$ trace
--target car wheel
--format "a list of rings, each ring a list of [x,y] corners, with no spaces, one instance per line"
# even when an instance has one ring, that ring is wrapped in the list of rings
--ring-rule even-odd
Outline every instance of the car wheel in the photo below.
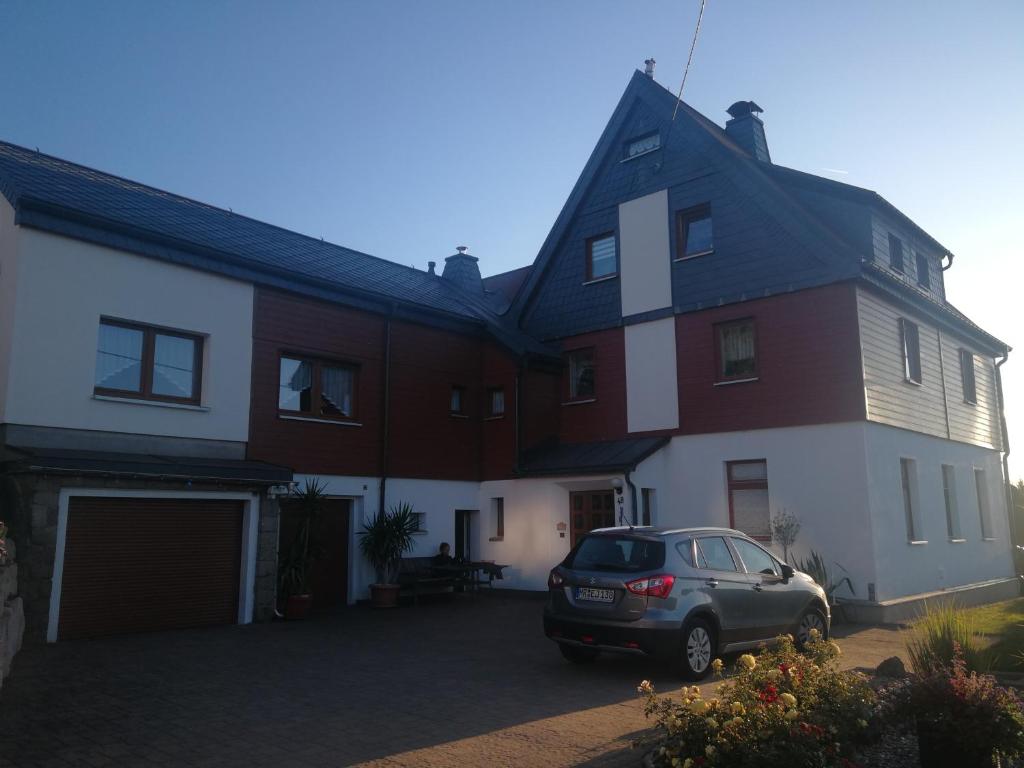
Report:
[[[573,663],[578,664],[592,663],[598,657],[600,652],[596,649],[583,647],[561,643],[558,646],[564,658]]]
[[[712,662],[716,652],[716,646],[714,630],[706,620],[695,618],[688,621],[683,630],[682,639],[677,666],[680,674],[688,680],[700,680],[707,676],[712,667]]]
[[[811,607],[803,614],[797,627],[796,638],[796,645],[801,649],[809,642],[811,630],[817,630],[821,638],[827,639],[828,635],[828,626],[823,612],[819,609],[815,607]]]

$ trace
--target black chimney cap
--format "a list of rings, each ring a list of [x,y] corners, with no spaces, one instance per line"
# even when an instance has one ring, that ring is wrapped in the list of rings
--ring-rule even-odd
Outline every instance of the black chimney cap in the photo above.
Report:
[[[755,113],[762,113],[764,110],[758,106],[754,101],[737,101],[727,109],[728,114],[735,119],[747,115]]]

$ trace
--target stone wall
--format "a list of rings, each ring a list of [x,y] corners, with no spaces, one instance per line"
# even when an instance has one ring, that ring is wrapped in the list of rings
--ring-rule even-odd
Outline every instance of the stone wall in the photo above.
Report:
[[[22,600],[18,593],[18,566],[14,561],[17,546],[12,542],[7,542],[8,556],[5,561],[0,561],[0,686],[2,686],[3,680],[9,673],[14,656],[21,647],[25,623]]]
[[[213,491],[247,492],[255,489],[230,484],[177,481],[105,478],[75,475],[47,475],[26,473],[0,476],[0,518],[9,522],[11,539],[16,542],[19,553],[19,594],[24,603],[25,643],[45,643],[52,586],[52,578],[56,549],[60,491],[62,487],[149,491],[164,490],[184,492]],[[264,494],[260,500],[261,519],[259,523],[254,602],[254,619],[258,621],[271,619],[275,607],[278,521],[278,503]]]

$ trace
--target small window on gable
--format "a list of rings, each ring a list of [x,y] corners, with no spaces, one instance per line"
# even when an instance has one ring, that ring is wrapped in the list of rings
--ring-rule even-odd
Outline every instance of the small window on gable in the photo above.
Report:
[[[651,152],[660,148],[660,133],[654,132],[634,139],[626,143],[624,159],[630,159]]]
[[[970,404],[977,404],[977,399],[976,388],[974,355],[971,351],[964,349],[960,349],[960,359],[963,395],[964,402]]]
[[[904,318],[899,319],[900,324],[901,342],[903,354],[905,379],[909,382],[922,383],[919,334],[918,326]]]
[[[718,367],[716,381],[721,382],[744,380],[757,378],[755,328],[753,319],[743,320],[716,325]]]
[[[451,387],[450,398],[450,413],[460,415],[464,413],[465,403],[465,388],[457,385]]]
[[[925,289],[930,289],[930,276],[929,261],[926,255],[917,252],[915,256],[917,275],[917,282],[919,286]]]
[[[586,281],[592,281],[617,275],[617,258],[615,238],[614,234],[607,234],[588,239],[586,243]]]
[[[704,205],[680,212],[677,216],[677,259],[683,259],[708,254],[713,251],[713,232],[710,205]]]
[[[505,393],[503,388],[492,388],[489,390],[488,405],[488,415],[492,417],[502,416],[505,412]]]
[[[592,399],[595,395],[594,348],[587,348],[571,351],[568,355],[569,395],[570,400]]]
[[[889,237],[889,251],[890,265],[893,270],[903,273],[904,269],[903,246],[902,241],[890,232]]]

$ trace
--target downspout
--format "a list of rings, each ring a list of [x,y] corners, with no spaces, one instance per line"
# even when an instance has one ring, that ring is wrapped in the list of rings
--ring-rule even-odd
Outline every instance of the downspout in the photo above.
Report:
[[[631,474],[636,468],[636,464],[634,466],[626,469],[624,476],[625,481],[630,490],[632,514],[632,523],[630,528],[639,524],[637,495],[636,488],[631,478]]]
[[[389,427],[390,405],[390,374],[391,352],[391,319],[395,312],[395,306],[392,302],[389,308],[389,314],[385,317],[383,359],[382,406],[381,468],[381,476],[379,486],[378,512],[384,512],[386,499],[386,485],[389,468]]]
[[[1009,350],[1005,350],[1001,359],[995,363],[997,402],[1003,446],[1003,456],[1002,460],[1008,518],[1015,552],[1019,541],[1014,511],[1012,485],[1009,473],[1008,457],[1011,451],[1004,409],[1004,398],[1000,368],[1008,359]],[[1017,558],[1013,557],[1016,566]]]
[[[942,259],[948,258],[948,263],[943,265],[940,263],[941,270],[944,271],[948,270],[952,265],[954,257],[952,253],[947,252],[947,253],[943,255]]]

